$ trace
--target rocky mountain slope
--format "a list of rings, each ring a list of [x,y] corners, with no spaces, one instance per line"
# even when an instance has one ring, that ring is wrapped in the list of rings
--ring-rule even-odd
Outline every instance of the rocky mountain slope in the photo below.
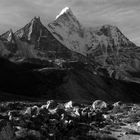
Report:
[[[70,8],[67,7],[63,9],[53,22],[48,25],[48,27],[51,31],[54,36],[67,47],[86,56],[94,50],[100,46],[104,46],[105,47],[104,50],[105,52],[105,49],[110,49],[114,46],[119,48],[125,46],[125,47],[129,46],[136,46],[130,40],[125,37],[117,27],[110,25],[105,25],[100,27],[94,28],[84,27],[77,19],[74,15]]]
[[[131,74],[127,71],[134,72],[139,71],[140,69],[140,48],[138,47],[133,43],[126,37],[123,34],[116,26],[109,25],[105,25],[100,27],[94,28],[84,27],[77,19],[72,12],[70,8],[66,7],[60,13],[53,22],[48,25],[48,27],[52,33],[59,41],[70,49],[76,52],[79,52],[85,56],[87,56],[91,63],[92,61],[95,66],[96,63],[96,69],[101,68],[106,68],[110,76],[119,79],[127,80],[132,79]]]
[[[26,25],[25,26],[14,33],[11,30],[5,33],[0,36],[2,45],[0,46],[4,47],[5,45],[5,49],[1,51],[2,57],[5,50],[6,52],[7,50],[7,57],[11,58],[20,59],[34,58],[46,60],[64,59],[69,60],[67,59],[74,60],[80,60],[85,58],[79,53],[72,51],[63,45],[56,39],[53,36],[41,22],[39,17],[36,17],[33,19]],[[11,45],[8,47],[9,43]]]

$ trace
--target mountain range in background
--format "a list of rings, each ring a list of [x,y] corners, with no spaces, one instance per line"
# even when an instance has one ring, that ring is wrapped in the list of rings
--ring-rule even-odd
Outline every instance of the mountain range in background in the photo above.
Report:
[[[74,15],[70,8],[66,7],[60,13],[53,22],[49,23],[46,27],[42,24],[39,17],[33,18],[27,25],[15,32],[10,30],[0,36],[0,63],[1,67],[0,72],[1,79],[0,80],[0,89],[3,94],[13,95],[17,98],[24,96],[50,99],[65,100],[89,101],[95,99],[100,99],[112,101],[120,100],[131,101],[139,101],[140,97],[139,90],[140,92],[140,47],[137,46],[126,37],[116,26],[106,25],[94,28],[90,27],[86,27],[81,24]]]

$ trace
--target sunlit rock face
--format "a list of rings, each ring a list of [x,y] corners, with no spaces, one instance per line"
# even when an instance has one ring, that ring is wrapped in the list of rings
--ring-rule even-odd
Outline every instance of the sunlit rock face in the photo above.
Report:
[[[34,45],[34,48],[32,48],[33,53],[34,51],[34,56],[35,56],[41,59],[52,59],[50,60],[59,59],[73,59],[71,60],[77,59],[81,56],[82,57],[81,55],[72,51],[68,49],[63,45],[56,39],[55,38],[45,26],[41,23],[40,18],[36,18],[32,19],[30,23],[29,23],[23,28],[19,30],[15,33],[15,36],[19,39],[24,42],[25,41],[29,43],[30,44]]]
[[[1,56],[5,57],[5,58],[17,60],[22,59],[29,59],[33,58],[43,60],[53,60],[57,59],[72,60],[77,60],[81,61],[81,59],[86,59],[79,53],[75,53],[77,52],[72,51],[60,43],[51,33],[41,22],[39,17],[34,17],[28,24],[14,33],[13,34],[12,30],[8,31],[0,36],[1,42],[0,48],[1,50]]]
[[[70,49],[76,52],[78,52],[85,56],[87,56],[88,60],[97,68],[95,69],[105,69],[110,77],[112,77],[116,79],[130,80],[131,81],[139,82],[139,78],[138,80],[137,77],[132,77],[132,73],[138,72],[140,69],[140,56],[139,58],[140,49],[126,37],[123,34],[118,28],[118,27],[110,25],[105,25],[98,27],[93,28],[91,27],[86,27],[81,24],[77,19],[73,13],[70,8],[66,7],[60,13],[53,22],[48,25],[48,27],[53,35],[63,44]]]
[[[67,7],[63,9],[53,22],[48,25],[48,27],[54,36],[67,47],[86,56],[88,54],[92,52],[92,51],[101,47],[100,49],[104,49],[102,50],[103,52],[101,53],[110,53],[110,52],[115,50],[117,54],[117,52],[118,48],[124,46],[135,46],[134,44],[125,37],[117,27],[110,25],[105,25],[100,27],[94,28],[84,27],[77,19],[73,13],[70,8]]]

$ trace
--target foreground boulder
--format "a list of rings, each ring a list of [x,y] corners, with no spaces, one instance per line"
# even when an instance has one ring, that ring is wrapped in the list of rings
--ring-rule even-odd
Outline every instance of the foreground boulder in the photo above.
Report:
[[[43,106],[40,108],[44,109],[42,108],[49,109],[55,109],[58,105],[58,103],[57,102],[53,100],[49,100],[49,102],[48,100],[46,105],[41,105]]]
[[[68,109],[73,108],[73,101],[70,101],[64,104],[65,109]]]
[[[108,105],[107,104],[106,102],[99,100],[97,100],[93,102],[92,106],[91,106],[93,110],[101,110],[106,109]]]

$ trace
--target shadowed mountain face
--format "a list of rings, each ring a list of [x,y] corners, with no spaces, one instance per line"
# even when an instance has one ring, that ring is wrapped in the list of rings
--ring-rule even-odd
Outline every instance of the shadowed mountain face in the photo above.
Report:
[[[128,82],[124,82],[109,78],[106,78],[98,75],[94,75],[90,70],[87,65],[80,63],[70,64],[72,69],[52,68],[53,69],[47,68],[48,65],[46,64],[46,68],[42,68],[42,66],[32,64],[32,68],[28,67],[27,63],[17,64],[12,63],[6,60],[1,58],[0,61],[1,68],[0,71],[0,91],[3,93],[7,93],[14,94],[13,98],[15,99],[18,97],[22,96],[40,99],[45,99],[68,100],[72,100],[80,102],[89,102],[95,99],[100,99],[108,101],[115,101],[122,100],[127,102],[129,101],[138,102],[140,99],[139,91],[140,93],[140,85],[135,83]],[[6,94],[8,100],[9,95]]]
[[[123,34],[116,26],[106,25],[95,28],[84,27],[77,19],[72,12],[70,8],[68,8],[63,9],[53,22],[46,27],[41,23],[40,18],[35,17],[25,26],[14,33],[11,30],[5,33],[0,36],[0,57],[0,67],[1,65],[0,74],[1,77],[0,82],[0,90],[4,92],[20,95],[39,97],[43,98],[56,99],[89,101],[93,99],[100,99],[114,101],[118,100],[133,101],[138,101],[139,99],[140,68],[140,49],[126,37]]]

